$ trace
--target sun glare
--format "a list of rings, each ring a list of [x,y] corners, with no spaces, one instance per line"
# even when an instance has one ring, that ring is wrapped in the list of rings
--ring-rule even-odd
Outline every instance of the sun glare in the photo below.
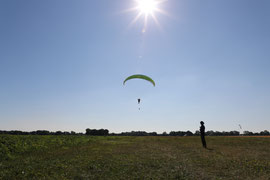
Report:
[[[168,15],[165,11],[162,10],[159,6],[167,0],[134,0],[135,4],[136,3],[135,7],[132,8],[127,10],[128,11],[137,11],[138,14],[135,17],[132,21],[130,25],[134,24],[136,22],[141,18],[143,18],[144,22],[144,27],[143,25],[142,33],[145,33],[147,28],[148,19],[150,18],[160,27],[159,23],[155,14],[158,12],[163,14]]]
[[[157,6],[157,2],[154,0],[137,0],[138,6],[138,8],[141,13],[146,14],[144,15],[152,14],[157,7],[155,6]]]

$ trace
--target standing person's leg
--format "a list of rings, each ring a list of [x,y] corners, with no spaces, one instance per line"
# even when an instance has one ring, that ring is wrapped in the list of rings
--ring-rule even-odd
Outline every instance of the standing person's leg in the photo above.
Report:
[[[205,136],[202,136],[202,141],[204,149],[205,148],[207,147],[206,144]]]
[[[205,139],[204,141],[204,137],[205,136],[201,135],[202,146],[204,147],[204,143]]]

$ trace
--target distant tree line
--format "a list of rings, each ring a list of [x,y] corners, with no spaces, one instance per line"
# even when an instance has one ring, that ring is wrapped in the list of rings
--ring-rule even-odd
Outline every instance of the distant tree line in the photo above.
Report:
[[[159,135],[155,132],[152,132],[148,133],[144,131],[132,131],[130,132],[115,133],[111,133],[110,135],[117,136],[156,136]]]
[[[70,132],[66,131],[60,131],[52,132],[45,130],[40,130],[28,132],[24,131],[14,130],[8,131],[0,130],[0,134],[4,134],[17,135],[83,135],[83,133],[77,133],[73,131]]]
[[[240,132],[238,131],[228,131],[230,132],[222,131],[223,132],[218,131],[214,131],[210,130],[211,131],[207,131],[206,134],[205,132],[206,136],[239,136],[240,134]],[[196,135],[200,135],[200,132],[198,131],[195,132]]]
[[[265,131],[261,131],[260,133],[255,132],[255,133],[249,131],[245,131],[244,130],[243,135],[252,136],[259,136],[257,135],[262,136],[269,136],[270,134],[270,132],[266,130],[263,130]]]
[[[86,131],[86,135],[100,136],[104,136],[109,135],[109,130],[105,129],[98,129],[100,130],[95,129],[91,129],[87,128]]]
[[[164,132],[159,134],[156,132],[135,131],[128,132],[114,133],[109,133],[109,130],[105,129],[91,129],[87,128],[85,134],[83,133],[77,133],[73,131],[70,132],[66,131],[61,131],[51,132],[47,130],[40,130],[28,132],[16,130],[7,131],[3,130],[0,130],[0,134],[21,135],[81,135],[102,136],[108,136],[106,135],[113,136],[200,136],[200,131],[197,130],[194,134],[190,131],[171,131],[170,133]],[[239,131],[228,131],[230,132],[222,131],[223,132],[209,130],[211,131],[209,131],[205,132],[206,136],[241,136],[239,135],[248,136],[270,136],[270,132],[266,130],[260,132],[256,132],[244,131],[241,135]]]

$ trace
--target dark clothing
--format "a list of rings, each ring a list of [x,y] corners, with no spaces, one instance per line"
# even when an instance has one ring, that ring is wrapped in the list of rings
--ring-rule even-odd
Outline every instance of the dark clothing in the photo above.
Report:
[[[204,148],[208,147],[206,146],[205,135],[205,126],[202,124],[201,123],[200,131],[202,144]]]
[[[202,124],[200,128],[200,133],[204,135],[205,135],[205,126]]]

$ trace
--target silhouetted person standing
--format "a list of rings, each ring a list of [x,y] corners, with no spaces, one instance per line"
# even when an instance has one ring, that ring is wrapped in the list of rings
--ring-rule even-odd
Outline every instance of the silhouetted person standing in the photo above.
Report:
[[[202,121],[199,123],[201,124],[200,131],[202,144],[204,148],[207,148],[205,138],[205,129],[204,122]]]

